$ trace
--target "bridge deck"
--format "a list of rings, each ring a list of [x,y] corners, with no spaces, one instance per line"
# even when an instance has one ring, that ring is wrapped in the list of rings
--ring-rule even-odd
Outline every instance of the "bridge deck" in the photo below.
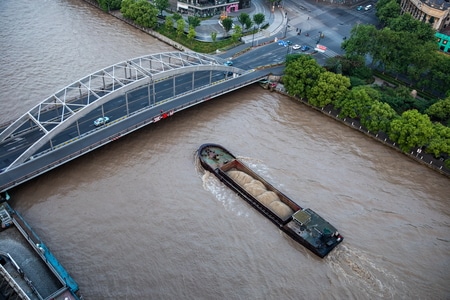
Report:
[[[42,102],[38,111],[35,107],[0,133],[0,191],[4,191],[39,175],[142,127],[160,120],[177,112],[256,82],[269,74],[272,69],[260,70],[245,70],[226,65],[215,57],[203,56],[187,57],[187,62],[179,61],[175,64],[175,58],[169,55],[169,60],[159,65],[156,72],[152,60],[140,58],[116,65],[121,67],[108,67],[108,74],[114,74],[120,70],[128,73],[129,83],[120,85],[126,79],[118,77],[107,84],[98,78],[110,76],[97,72],[77,82],[87,85],[86,78],[96,78],[89,82],[90,90],[84,92],[73,84],[64,89],[67,93],[60,92]],[[93,121],[101,117],[108,117],[109,122],[101,126],[95,126]],[[73,89],[77,92],[78,96],[73,95]],[[132,65],[134,72],[128,69]],[[233,75],[228,77],[230,71]],[[65,97],[62,102],[61,95]]]

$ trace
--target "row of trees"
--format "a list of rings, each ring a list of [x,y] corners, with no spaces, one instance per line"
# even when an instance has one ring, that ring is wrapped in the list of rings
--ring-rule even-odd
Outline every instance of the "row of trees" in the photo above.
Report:
[[[398,114],[389,104],[382,102],[382,95],[379,91],[368,85],[359,86],[351,88],[350,78],[331,72],[320,66],[310,55],[290,55],[287,60],[283,82],[288,93],[300,98],[306,98],[310,104],[320,108],[329,105],[339,109],[339,118],[351,118],[359,120],[369,131],[376,133],[385,132],[392,141],[396,142],[401,149],[407,152],[414,148],[425,147],[426,151],[436,156],[448,157],[450,153],[450,128],[444,125],[438,121],[450,120],[450,96],[437,102],[428,108],[426,115],[414,109]],[[450,166],[450,159],[445,162]]]
[[[163,11],[170,6],[168,0],[154,0],[150,1],[144,0],[97,0],[101,8],[106,11],[121,9],[120,10],[123,16],[132,20],[138,25],[149,28],[156,29],[157,25],[157,17],[163,15]],[[221,23],[227,34],[234,28],[234,33],[231,37],[234,39],[239,39],[242,35],[244,31],[248,31],[255,24],[259,29],[261,25],[265,20],[265,15],[261,13],[254,14],[252,19],[247,13],[241,13],[237,19],[242,26],[238,25],[234,26],[232,18],[228,17],[222,20]],[[177,35],[184,34],[186,25],[188,25],[188,37],[194,35],[195,38],[195,28],[201,24],[201,20],[195,16],[188,16],[187,24],[180,14],[176,13],[166,17],[165,25],[167,29],[177,28]],[[272,3],[278,3],[278,1],[271,0]],[[216,31],[215,36],[218,35]]]
[[[119,10],[121,9],[123,0],[96,0],[99,5],[104,11]],[[150,1],[150,3],[159,10],[161,16],[163,11],[163,10],[167,9],[170,5],[168,0],[154,0]],[[129,2],[127,5],[129,6]]]
[[[400,14],[400,7],[396,0],[381,0],[377,2],[377,14],[384,28],[378,29],[372,25],[359,25],[352,28],[351,37],[344,42],[342,46],[346,53],[347,57],[361,57],[370,59],[370,66],[393,74],[405,76],[408,81],[429,92],[434,92],[440,95],[445,95],[450,92],[450,58],[438,52],[438,48],[432,27],[428,24],[417,20],[408,14]]]
[[[138,25],[149,28],[156,28],[158,23],[158,18],[157,20],[158,13],[158,9],[151,3],[146,0],[123,0],[122,2],[120,11],[124,17],[132,20]]]

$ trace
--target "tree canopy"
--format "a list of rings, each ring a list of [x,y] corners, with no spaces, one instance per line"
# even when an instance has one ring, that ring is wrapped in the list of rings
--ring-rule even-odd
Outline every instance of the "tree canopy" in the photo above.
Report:
[[[151,28],[156,28],[157,24],[157,16],[158,12],[155,6],[149,2],[145,0],[123,0],[122,3],[121,12],[124,17],[133,20],[137,24],[144,27]]]
[[[105,11],[117,10],[121,8],[121,6],[122,0],[97,0],[98,3],[101,8]]]
[[[420,147],[428,144],[434,134],[434,127],[428,116],[420,113],[416,110],[407,110],[399,117],[391,122],[389,136],[391,140],[396,141],[401,149],[406,152],[410,151],[414,147]]]
[[[188,16],[188,25],[193,27],[193,28],[197,27],[201,24],[201,20],[196,16]]]
[[[233,22],[232,18],[228,17],[226,18],[221,21],[222,23],[222,25],[224,29],[227,33],[231,30],[233,26]]]
[[[237,18],[238,20],[245,29],[248,30],[253,24],[253,22],[250,17],[247,13],[241,13]]]
[[[445,125],[449,126],[450,124],[450,96],[446,98],[447,99],[437,101],[437,102],[430,106],[426,111],[426,112],[430,117],[432,120],[440,122]]]
[[[153,0],[152,2],[154,5],[159,11],[159,15],[162,15],[163,10],[167,9],[170,5],[169,0]]]
[[[308,99],[311,104],[318,107],[325,107],[325,106],[343,98],[347,95],[350,85],[350,81],[347,77],[327,71],[320,73],[315,84],[311,88],[308,93]]]
[[[261,24],[265,21],[265,15],[262,13],[258,13],[254,15],[253,16],[253,21],[258,27],[259,28]]]
[[[378,29],[371,25],[357,25],[352,28],[350,37],[341,45],[346,52],[346,57],[352,59],[359,56],[363,59],[369,58],[372,67],[403,77],[408,81],[427,91],[436,95],[444,95],[450,91],[450,72],[446,71],[450,69],[450,58],[439,53],[434,31],[429,23],[414,19],[409,13],[400,14],[400,7],[396,0],[379,0],[377,4],[377,14],[384,26]]]
[[[310,56],[306,55],[301,55],[294,59],[287,64],[285,70],[283,78],[283,82],[289,94],[303,98],[307,98],[311,89],[315,84],[321,73],[326,71]]]

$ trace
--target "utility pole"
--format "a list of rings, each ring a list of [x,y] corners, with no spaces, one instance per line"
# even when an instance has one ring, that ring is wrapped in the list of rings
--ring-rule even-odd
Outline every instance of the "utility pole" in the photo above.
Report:
[[[285,33],[284,34],[284,38],[286,38],[287,34],[287,30],[289,26],[288,22],[289,24],[289,18],[287,18],[287,16],[287,12],[285,12],[285,16],[287,19],[286,24]]]

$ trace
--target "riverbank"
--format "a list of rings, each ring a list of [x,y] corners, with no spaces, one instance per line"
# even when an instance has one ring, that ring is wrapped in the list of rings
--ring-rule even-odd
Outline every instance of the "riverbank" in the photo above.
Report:
[[[129,20],[123,17],[120,11],[111,11],[107,12],[104,12],[132,26],[144,32],[169,45],[180,51],[192,51],[192,50],[178,43],[155,31],[145,27],[140,26]],[[84,1],[99,9],[103,11],[95,0],[82,0]]]
[[[277,92],[303,104],[345,125],[346,126],[358,131],[371,138],[403,154],[417,162],[428,167],[449,178],[450,178],[450,170],[444,166],[444,161],[436,158],[432,155],[424,152],[420,148],[414,149],[409,153],[404,152],[397,146],[395,142],[391,141],[386,133],[374,133],[369,131],[360,124],[359,120],[350,118],[345,118],[343,119],[339,118],[339,111],[330,105],[323,108],[319,108],[309,104],[307,100],[298,98],[288,94],[284,89],[283,85],[279,84],[275,90]]]
[[[321,109],[311,105],[305,100],[294,97],[290,95],[280,85],[274,90],[280,93],[304,104],[311,108],[324,114],[342,123],[347,126],[352,128],[379,142],[380,142],[393,149],[424,165],[432,169],[449,178],[450,178],[450,170],[444,166],[444,161],[439,159],[434,158],[432,154],[424,153],[420,148],[414,149],[409,153],[404,152],[395,144],[397,143],[391,141],[385,133],[373,133],[363,127],[357,119],[345,118],[343,119],[339,118],[339,111],[330,106]],[[128,24],[146,33],[171,46],[180,51],[193,51],[164,36],[153,30],[136,25],[135,23],[122,17],[120,11],[111,11],[107,13]],[[245,44],[228,51],[230,55],[234,57],[238,56],[247,50]],[[83,0],[86,2],[94,6],[99,9],[101,9],[95,0]]]

